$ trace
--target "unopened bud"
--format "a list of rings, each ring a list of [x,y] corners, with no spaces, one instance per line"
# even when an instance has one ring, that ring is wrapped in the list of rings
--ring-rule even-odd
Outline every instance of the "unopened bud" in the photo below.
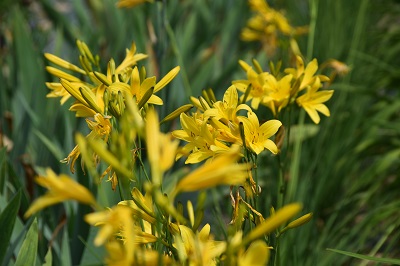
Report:
[[[178,108],[174,111],[165,117],[160,123],[161,124],[165,122],[170,121],[174,119],[179,116],[181,115],[179,114],[186,112],[190,110],[193,106],[192,104],[186,104],[188,105],[184,105]]]

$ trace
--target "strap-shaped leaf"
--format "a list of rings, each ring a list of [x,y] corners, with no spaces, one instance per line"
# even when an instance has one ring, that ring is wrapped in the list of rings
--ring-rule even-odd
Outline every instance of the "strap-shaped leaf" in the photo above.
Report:
[[[0,245],[0,262],[2,262],[6,253],[7,249],[10,245],[10,240],[20,205],[21,199],[21,194],[20,189],[14,196],[4,210],[0,213],[0,240],[1,238]]]
[[[34,265],[36,264],[36,260],[38,244],[38,230],[37,219],[35,218],[27,233],[23,243],[22,244],[21,248],[19,251],[15,265],[16,266]]]

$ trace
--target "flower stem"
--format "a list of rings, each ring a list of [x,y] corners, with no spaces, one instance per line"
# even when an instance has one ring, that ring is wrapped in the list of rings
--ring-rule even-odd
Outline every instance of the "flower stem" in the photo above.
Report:
[[[294,142],[294,146],[293,159],[291,162],[290,173],[290,181],[288,182],[287,201],[288,202],[292,202],[294,199],[296,193],[298,182],[299,176],[299,172],[301,153],[304,127],[305,113],[306,112],[302,109],[301,108],[298,126],[298,131],[299,131]]]

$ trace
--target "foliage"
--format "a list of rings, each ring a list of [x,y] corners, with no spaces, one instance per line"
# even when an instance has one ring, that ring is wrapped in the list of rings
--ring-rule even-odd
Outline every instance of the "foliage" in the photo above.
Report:
[[[393,22],[399,11],[398,3],[391,1],[381,4],[366,0],[354,1],[269,1],[269,10],[285,9],[284,18],[275,33],[263,41],[246,42],[238,38],[253,17],[264,11],[255,12],[245,1],[161,1],[141,4],[132,9],[118,9],[113,1],[67,1],[45,1],[1,2],[1,73],[0,108],[2,116],[0,131],[1,145],[5,145],[0,159],[1,179],[0,223],[5,224],[4,236],[11,244],[1,246],[0,253],[3,264],[18,257],[20,247],[33,240],[34,220],[21,218],[33,200],[46,192],[32,182],[36,175],[47,176],[43,167],[50,167],[57,173],[66,173],[91,192],[97,201],[88,200],[92,207],[68,202],[56,208],[45,209],[37,215],[39,238],[36,261],[57,264],[92,264],[101,262],[106,251],[97,247],[99,231],[89,226],[100,218],[83,218],[89,213],[114,204],[138,192],[127,187],[119,191],[113,175],[123,176],[127,169],[132,169],[137,182],[134,186],[158,199],[155,217],[160,223],[157,232],[175,232],[167,229],[168,221],[179,226],[183,242],[203,243],[195,232],[207,223],[212,224],[210,235],[233,244],[224,252],[233,252],[235,243],[243,256],[240,260],[251,259],[253,250],[265,250],[265,243],[279,249],[279,257],[272,250],[270,264],[293,265],[325,265],[354,263],[359,261],[325,250],[331,248],[369,255],[362,258],[399,256],[395,242],[399,238],[398,209],[398,117],[399,95],[397,91],[398,67],[398,30]],[[237,142],[242,145],[242,164],[258,163],[252,173],[256,187],[246,178],[247,192],[220,186],[199,194],[183,193],[184,188],[201,179],[189,175],[205,169],[192,170],[179,161],[171,168],[156,167],[153,163],[163,157],[162,149],[158,158],[151,158],[150,150],[158,150],[147,140],[156,137],[149,132],[170,132],[181,129],[176,118],[187,121],[198,108],[202,114],[214,115],[215,102],[222,101],[233,80],[249,80],[248,67],[271,73],[269,82],[276,78],[278,85],[284,76],[295,72],[283,72],[287,68],[296,68],[296,55],[304,51],[305,66],[317,57],[320,71],[336,82],[325,82],[335,92],[326,106],[330,111],[330,118],[323,117],[317,126],[300,111],[297,101],[275,101],[271,106],[266,98],[257,110],[238,112],[239,120],[248,127],[236,131]],[[96,57],[91,64],[99,74],[93,78],[83,66],[76,76],[92,91],[99,83],[108,86],[116,80],[106,74],[113,57],[117,66],[126,57],[125,50],[135,41],[137,51],[148,54],[148,60],[139,61],[138,73],[141,81],[145,80],[142,67],[159,81],[178,65],[180,71],[167,87],[157,93],[164,104],[156,108],[159,117],[165,117],[158,131],[155,122],[150,130],[139,124],[129,133],[113,135],[113,131],[123,132],[138,118],[156,120],[148,104],[127,102],[112,94],[104,117],[112,116],[111,132],[97,131],[105,122],[99,118],[92,120],[77,119],[66,110],[70,100],[59,108],[57,100],[44,98],[49,92],[44,85],[46,81],[59,82],[43,70],[48,62],[43,53],[56,55],[80,66],[79,56],[88,55],[75,47],[76,39],[83,40],[101,59],[96,66]],[[286,220],[275,230],[266,241],[257,240],[249,245],[256,237],[246,237],[261,224],[255,221],[272,215],[271,206],[279,208],[291,202],[301,202],[305,210],[313,212],[311,221],[306,214],[296,222],[307,218],[308,224],[287,232]],[[256,157],[257,147],[248,150],[243,147],[251,147],[246,139],[251,113],[256,113],[261,125],[278,118],[286,127],[273,139],[280,151],[278,157],[265,150]],[[67,155],[77,145],[81,147],[85,167],[76,166],[72,175],[67,165],[58,163],[63,158],[76,159]],[[78,88],[74,94],[92,110],[98,108],[95,96]],[[248,219],[232,231],[226,226],[236,213],[228,211],[231,196],[238,210],[236,220]],[[189,250],[186,246],[181,249],[157,242],[149,245],[156,250]],[[157,184],[162,186],[161,192],[178,197],[169,206],[157,192]],[[144,158],[133,162],[122,160],[129,152],[127,142],[135,146],[133,158]],[[92,160],[93,151],[106,162],[96,167],[98,160]],[[199,150],[200,145],[179,153],[184,156]],[[206,120],[199,119],[210,129],[222,130]],[[170,136],[158,133],[162,143],[168,143]],[[99,181],[103,173],[109,174],[111,182]],[[284,23],[289,23],[296,34],[287,33]],[[183,261],[185,255],[178,252],[171,257]],[[245,201],[248,191],[253,191],[254,200]],[[188,102],[190,96],[195,96],[192,110]],[[189,200],[196,208],[179,204]],[[240,69],[239,60],[244,62],[245,73]],[[245,96],[248,82],[240,88]],[[146,172],[153,185],[146,185]],[[74,139],[72,131],[84,134]],[[106,250],[115,250],[111,240]],[[120,82],[134,86],[121,76]],[[286,136],[279,145],[279,134]],[[275,22],[265,21],[272,29]],[[69,194],[58,200],[71,199]],[[251,1],[254,6],[264,1]],[[129,110],[121,113],[121,105]],[[241,239],[235,232],[243,231]],[[132,134],[139,141],[134,144]],[[112,210],[120,214],[120,207]],[[184,237],[186,227],[191,228]],[[306,35],[304,25],[309,25]],[[285,235],[280,240],[279,231]]]

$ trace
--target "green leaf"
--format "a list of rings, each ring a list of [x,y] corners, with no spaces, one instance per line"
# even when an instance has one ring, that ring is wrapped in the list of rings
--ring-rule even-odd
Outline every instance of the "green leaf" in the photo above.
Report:
[[[69,245],[69,241],[68,230],[64,230],[62,243],[61,246],[61,257],[60,255],[61,260],[64,264],[65,265],[72,265],[71,258],[71,253]]]
[[[303,125],[293,125],[291,126],[291,130],[289,138],[290,138],[289,141],[290,143],[294,143],[298,138],[301,143],[307,139],[314,137],[319,131],[320,126],[313,124],[305,124]]]
[[[52,266],[52,252],[51,248],[49,248],[47,253],[44,259],[44,261],[43,266]]]
[[[105,249],[104,251],[104,246],[95,246],[94,244],[94,240],[98,232],[98,228],[94,227],[90,227],[88,239],[85,241],[84,239],[80,238],[85,247],[84,250],[81,262],[79,263],[82,265],[98,265],[103,263],[104,259]]]
[[[38,244],[38,230],[37,219],[35,218],[27,233],[24,241],[18,254],[17,259],[14,266],[35,265],[36,261],[37,252]]]
[[[356,258],[364,260],[376,261],[377,262],[386,263],[394,265],[400,265],[400,261],[399,259],[381,258],[374,257],[350,252],[327,248],[329,249],[326,250],[331,251],[341,254]]]
[[[33,132],[42,142],[49,150],[57,160],[63,158],[63,151],[59,144],[51,140],[38,130],[34,129],[33,128]]]
[[[7,249],[8,248],[10,244],[10,240],[18,211],[20,206],[21,198],[21,191],[19,190],[13,198],[12,198],[10,202],[0,215],[0,240],[1,238],[0,245],[0,262],[2,262],[6,253]]]
[[[4,147],[0,149],[0,193],[3,193],[6,179],[6,159],[7,161],[6,152],[6,148]]]

